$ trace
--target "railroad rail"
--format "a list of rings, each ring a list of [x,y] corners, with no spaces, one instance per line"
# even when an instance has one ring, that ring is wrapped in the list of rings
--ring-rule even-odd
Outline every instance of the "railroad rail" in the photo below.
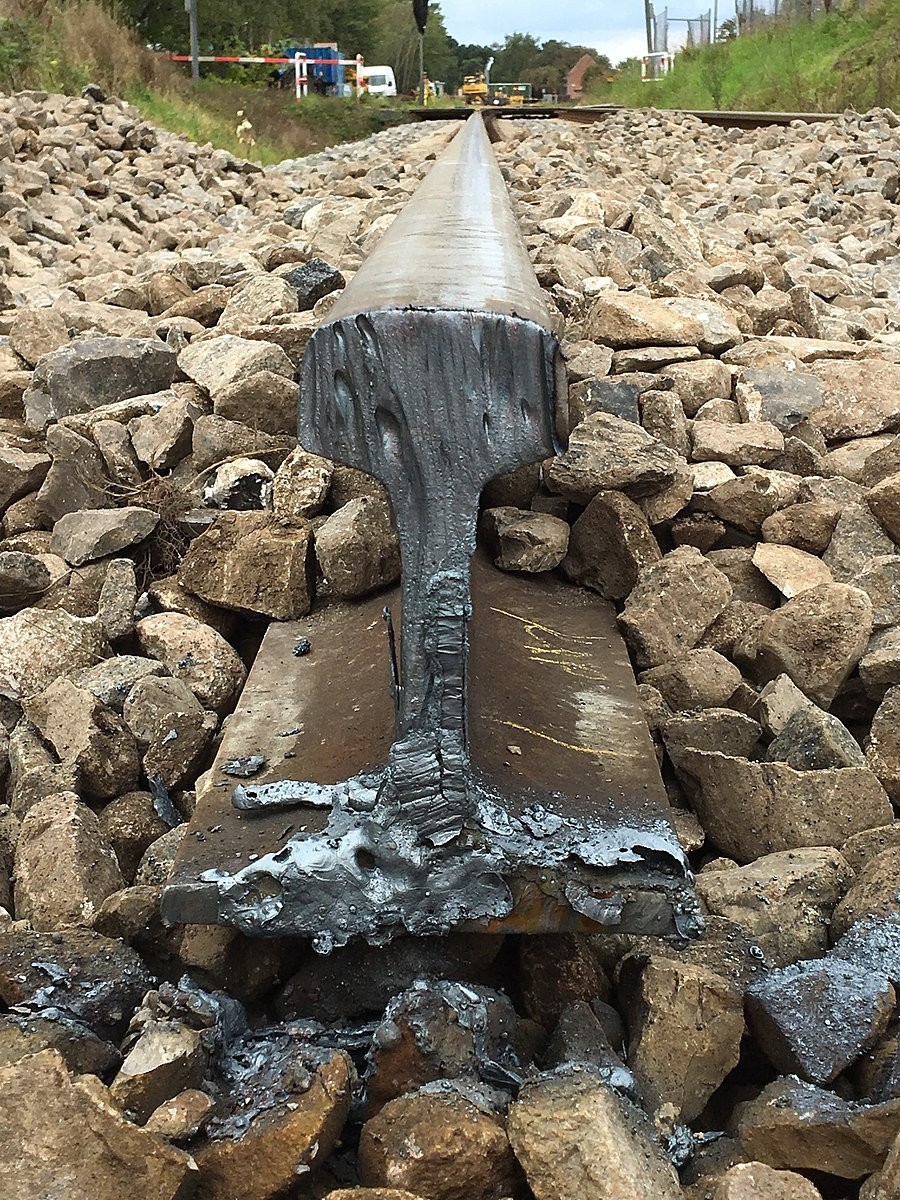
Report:
[[[491,106],[483,110],[485,116],[491,118],[511,119],[515,118],[544,119],[558,118],[577,123],[595,123],[621,111],[646,111],[619,105],[539,105]],[[753,129],[771,125],[787,126],[796,121],[807,123],[836,120],[841,114],[829,113],[755,112],[707,110],[666,110],[693,116],[707,124],[731,128]],[[415,121],[434,121],[467,119],[471,110],[446,106],[411,109],[410,118]]]
[[[325,952],[357,934],[379,942],[398,932],[439,933],[452,927],[533,932],[564,928],[629,930],[688,936],[697,930],[696,902],[612,607],[559,579],[502,574],[475,550],[480,493],[489,479],[554,454],[566,436],[565,373],[550,314],[526,250],[480,113],[467,121],[309,341],[302,370],[299,437],[306,448],[382,479],[393,504],[401,545],[402,587],[355,604],[333,603],[300,622],[270,626],[197,808],[162,904],[168,921],[231,924],[253,936],[306,934]],[[229,763],[251,759],[265,767],[251,782],[236,785]],[[293,655],[298,637],[309,641],[309,654]],[[389,633],[393,623],[401,630],[398,654]]]

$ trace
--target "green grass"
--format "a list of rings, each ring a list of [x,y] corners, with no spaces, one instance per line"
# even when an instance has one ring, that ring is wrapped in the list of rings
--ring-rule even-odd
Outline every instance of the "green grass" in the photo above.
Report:
[[[594,101],[663,108],[713,108],[751,110],[836,111],[900,105],[900,0],[886,0],[878,6],[864,10],[847,8],[810,21],[772,21],[752,33],[723,44],[677,55],[673,71],[660,82],[642,83],[637,68],[624,72],[613,85],[598,85],[589,97]]]
[[[135,85],[125,90],[125,98],[138,107],[146,119],[157,126],[177,132],[200,144],[208,143],[267,165],[289,158],[302,156],[332,145],[361,138],[385,126],[404,120],[406,115],[403,105],[389,105],[380,98],[368,97],[359,103],[349,98],[309,96],[298,104],[290,91],[204,78],[196,90],[183,92],[162,91],[143,85]],[[236,135],[239,109],[244,112],[253,125],[256,144],[253,148],[241,145]]]

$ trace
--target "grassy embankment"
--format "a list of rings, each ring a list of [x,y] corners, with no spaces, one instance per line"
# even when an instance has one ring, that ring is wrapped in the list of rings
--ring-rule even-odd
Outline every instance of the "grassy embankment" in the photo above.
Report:
[[[291,90],[268,89],[262,82],[248,84],[214,77],[203,78],[196,89],[191,88],[188,64],[176,64],[146,49],[132,31],[117,22],[107,7],[93,0],[0,0],[0,89],[6,92],[30,88],[76,95],[88,81],[131,102],[155,125],[268,164],[362,137],[396,120],[396,103],[368,97],[358,104],[352,99],[311,96],[298,105]],[[256,145],[251,149],[241,146],[236,136],[237,110],[244,110],[255,129]],[[237,76],[241,68],[231,68]]]
[[[702,50],[683,52],[676,57],[674,70],[660,82],[641,83],[638,67],[623,73],[613,84],[598,84],[591,90],[590,101],[665,108],[812,111],[864,110],[875,106],[900,107],[900,0],[886,0],[864,9],[849,6],[810,21],[772,21],[746,36]]]

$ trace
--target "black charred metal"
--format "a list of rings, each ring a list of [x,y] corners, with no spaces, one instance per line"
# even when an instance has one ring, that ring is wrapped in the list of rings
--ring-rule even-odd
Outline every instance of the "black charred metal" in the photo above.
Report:
[[[321,742],[341,739],[339,721],[296,747],[299,781],[284,773],[233,789],[233,803],[249,820],[261,820],[275,809],[299,808],[306,823],[280,846],[236,870],[221,865],[201,872],[197,885],[172,882],[163,905],[171,920],[219,920],[256,935],[311,934],[324,952],[358,934],[380,942],[401,931],[435,934],[463,922],[490,929],[498,922],[537,932],[566,923],[689,935],[698,927],[686,862],[665,814],[664,794],[645,725],[632,729],[637,694],[610,612],[563,583],[526,586],[479,567],[488,641],[509,647],[500,676],[477,680],[477,757],[472,756],[469,642],[473,603],[471,570],[480,492],[491,478],[556,453],[565,423],[563,372],[552,320],[519,231],[480,116],[473,115],[309,341],[302,372],[299,435],[303,447],[379,477],[391,497],[401,544],[402,584],[399,655],[378,620],[344,636],[358,709],[393,709],[394,726],[385,754],[363,729],[363,770],[335,771]],[[328,688],[325,658],[334,642],[320,625],[311,629],[313,651],[295,669]],[[629,701],[619,701],[603,690],[611,642]],[[391,677],[379,701],[366,692],[373,655]],[[527,746],[522,768],[509,769],[508,738]],[[504,665],[518,672],[508,697],[501,686]],[[614,785],[609,766],[619,755],[629,766]],[[617,745],[600,744],[612,728]]]

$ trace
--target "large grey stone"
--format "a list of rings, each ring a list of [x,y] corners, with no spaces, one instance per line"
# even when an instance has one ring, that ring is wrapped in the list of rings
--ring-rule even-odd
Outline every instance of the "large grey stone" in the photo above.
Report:
[[[587,504],[599,491],[621,490],[633,498],[650,495],[663,490],[675,480],[682,460],[679,455],[634,424],[603,412],[597,412],[587,418],[571,433],[567,450],[545,469],[544,477],[547,488],[579,504]]]
[[[31,386],[24,395],[26,422],[31,429],[43,429],[52,421],[67,415],[82,412],[131,397],[162,391],[171,384],[176,368],[176,355],[159,340],[116,337],[103,337],[75,341],[44,356],[35,369]]]
[[[129,507],[91,510],[87,509],[61,516],[54,524],[50,546],[51,552],[57,554],[74,567],[87,562],[114,554],[144,541],[155,529],[160,518],[157,513],[143,507]]]

